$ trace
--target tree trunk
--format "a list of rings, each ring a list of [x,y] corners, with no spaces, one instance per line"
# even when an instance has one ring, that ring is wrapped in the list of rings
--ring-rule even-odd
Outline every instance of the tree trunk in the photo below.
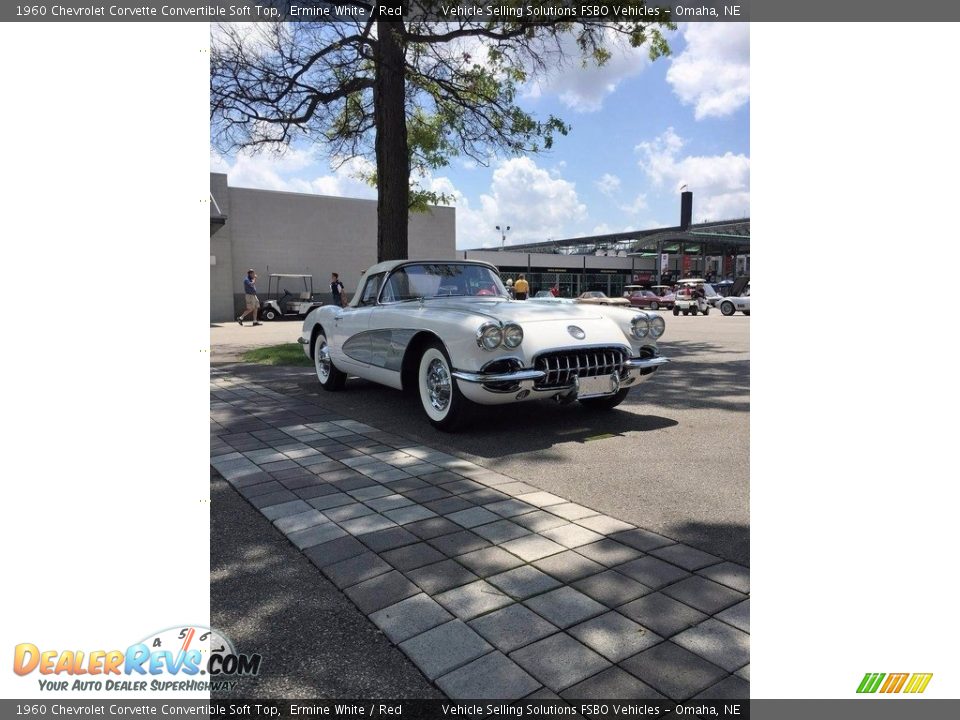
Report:
[[[376,130],[375,150],[376,154],[378,199],[378,261],[408,258],[409,160],[405,111],[405,51],[400,33],[400,23],[377,21],[377,35],[374,92],[374,110]]]

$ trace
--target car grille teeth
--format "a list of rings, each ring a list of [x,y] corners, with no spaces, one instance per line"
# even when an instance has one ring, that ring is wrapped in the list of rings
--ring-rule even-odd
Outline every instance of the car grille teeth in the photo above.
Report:
[[[574,377],[593,377],[614,374],[621,375],[626,354],[621,348],[607,347],[548,353],[538,356],[535,361],[535,368],[546,373],[545,377],[535,381],[534,388],[539,389],[565,388],[571,386]]]

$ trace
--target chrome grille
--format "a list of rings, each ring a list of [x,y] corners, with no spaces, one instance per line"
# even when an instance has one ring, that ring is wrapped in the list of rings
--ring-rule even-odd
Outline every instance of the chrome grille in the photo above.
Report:
[[[626,352],[620,347],[601,347],[545,353],[535,359],[534,367],[546,373],[545,377],[534,382],[535,389],[548,389],[569,387],[573,382],[573,377],[593,377],[602,375],[621,374],[623,364],[626,358]]]

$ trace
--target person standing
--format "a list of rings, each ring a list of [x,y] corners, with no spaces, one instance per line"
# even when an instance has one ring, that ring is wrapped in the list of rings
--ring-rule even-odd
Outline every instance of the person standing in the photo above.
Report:
[[[331,281],[330,285],[332,297],[332,303],[339,307],[344,307],[343,298],[344,284],[340,282],[338,273],[333,272],[331,276]]]
[[[258,318],[260,303],[255,285],[257,277],[255,270],[251,268],[243,279],[243,283],[245,300],[245,310],[237,319],[239,324],[243,327],[243,321],[247,314],[252,314],[253,325],[257,326],[262,324]]]
[[[525,274],[520,274],[514,285],[515,299],[518,300],[526,300],[529,292],[529,284],[525,278]]]

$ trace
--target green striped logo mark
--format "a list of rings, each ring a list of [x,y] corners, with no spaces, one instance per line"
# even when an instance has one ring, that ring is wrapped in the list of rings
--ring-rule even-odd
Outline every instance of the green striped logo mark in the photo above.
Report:
[[[885,673],[866,673],[856,692],[859,693],[875,693],[878,689],[885,676]]]

